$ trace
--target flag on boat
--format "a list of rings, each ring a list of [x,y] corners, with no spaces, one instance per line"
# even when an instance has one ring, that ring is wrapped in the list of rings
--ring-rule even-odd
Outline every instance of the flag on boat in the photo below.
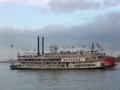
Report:
[[[101,45],[100,47],[99,43],[96,44],[97,48],[101,49]]]
[[[102,52],[103,50],[102,46],[98,43],[96,45],[98,49],[100,49]]]

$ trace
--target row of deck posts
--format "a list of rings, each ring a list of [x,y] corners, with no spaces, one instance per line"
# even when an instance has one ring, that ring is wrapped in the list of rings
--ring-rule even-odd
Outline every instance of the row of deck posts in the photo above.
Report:
[[[37,51],[37,55],[40,56],[40,44],[39,35],[37,39],[38,40],[37,45],[38,50]],[[44,53],[44,37],[42,37],[42,53],[41,53],[43,57]]]

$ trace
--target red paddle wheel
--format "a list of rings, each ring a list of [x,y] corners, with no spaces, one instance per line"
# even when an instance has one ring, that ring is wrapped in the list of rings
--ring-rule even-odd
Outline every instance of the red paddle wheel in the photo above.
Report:
[[[105,58],[104,63],[105,66],[114,66],[115,64],[115,60],[112,58]]]

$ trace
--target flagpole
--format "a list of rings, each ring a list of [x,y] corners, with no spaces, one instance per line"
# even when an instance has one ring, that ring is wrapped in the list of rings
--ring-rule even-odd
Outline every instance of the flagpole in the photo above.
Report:
[[[15,64],[13,62],[13,44],[11,44],[11,65]]]

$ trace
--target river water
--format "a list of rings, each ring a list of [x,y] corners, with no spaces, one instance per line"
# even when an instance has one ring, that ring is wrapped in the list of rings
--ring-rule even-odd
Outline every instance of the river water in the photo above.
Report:
[[[30,70],[10,70],[9,68],[9,64],[6,64],[0,63],[0,90],[120,90],[120,64],[117,65],[116,68],[112,69],[102,70],[66,70]]]

